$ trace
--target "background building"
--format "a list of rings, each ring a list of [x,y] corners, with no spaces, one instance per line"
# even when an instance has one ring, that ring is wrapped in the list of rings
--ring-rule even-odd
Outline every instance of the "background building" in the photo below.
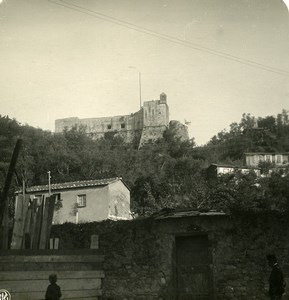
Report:
[[[255,167],[259,165],[260,162],[268,162],[273,164],[277,166],[283,166],[288,164],[289,153],[275,153],[259,152],[255,152],[253,153],[244,153],[244,163],[245,165],[250,167],[251,166]]]

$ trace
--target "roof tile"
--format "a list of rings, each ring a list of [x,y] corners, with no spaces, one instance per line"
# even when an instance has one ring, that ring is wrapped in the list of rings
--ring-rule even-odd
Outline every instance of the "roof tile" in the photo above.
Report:
[[[123,179],[120,177],[116,177],[114,178],[101,179],[93,180],[77,181],[71,182],[67,182],[61,183],[51,184],[51,191],[55,190],[70,189],[81,187],[96,186],[104,186],[112,183]],[[46,185],[41,185],[29,187],[26,190],[27,193],[44,191],[48,191],[48,184]],[[22,191],[18,191],[19,194]]]

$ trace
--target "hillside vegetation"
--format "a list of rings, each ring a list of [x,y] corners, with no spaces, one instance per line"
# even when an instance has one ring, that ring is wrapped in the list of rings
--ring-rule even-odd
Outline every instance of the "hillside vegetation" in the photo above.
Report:
[[[133,144],[125,144],[122,139],[112,133],[106,134],[103,139],[95,141],[86,136],[83,130],[75,128],[62,134],[56,134],[20,124],[15,120],[5,116],[0,116],[0,187],[3,187],[12,154],[17,138],[23,138],[23,144],[17,164],[17,175],[11,189],[11,204],[13,197],[13,192],[21,187],[23,179],[27,186],[47,184],[47,171],[51,171],[53,183],[121,176],[131,189],[132,209],[137,215],[147,215],[162,208],[189,207],[201,209],[221,209],[226,211],[245,210],[275,210],[286,211],[289,203],[289,177],[276,174],[269,178],[256,179],[255,174],[244,175],[237,173],[233,175],[224,176],[212,182],[207,180],[205,171],[210,163],[231,163],[241,165],[243,152],[264,151],[289,151],[289,123],[288,112],[284,111],[276,117],[271,116],[256,119],[249,114],[244,114],[240,122],[231,124],[229,131],[223,131],[214,136],[204,147],[196,147],[193,140],[182,142],[169,130],[165,131],[163,137],[154,144],[146,145],[138,151]]]
[[[278,117],[270,116],[262,118],[261,117],[257,118],[248,114],[243,114],[241,121],[238,123],[231,123],[229,130],[223,130],[213,137],[201,151],[206,150],[206,155],[207,159],[217,162],[237,162],[241,160],[244,152],[289,152],[289,118],[288,111],[284,110],[276,116]]]

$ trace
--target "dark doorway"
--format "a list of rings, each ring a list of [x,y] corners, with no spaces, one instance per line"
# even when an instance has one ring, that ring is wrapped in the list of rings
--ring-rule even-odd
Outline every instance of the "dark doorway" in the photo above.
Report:
[[[176,237],[176,275],[177,295],[176,299],[181,300],[209,300],[213,299],[212,274],[210,265],[211,263],[211,256],[209,252],[208,239],[208,235],[199,235],[195,236],[184,236]]]

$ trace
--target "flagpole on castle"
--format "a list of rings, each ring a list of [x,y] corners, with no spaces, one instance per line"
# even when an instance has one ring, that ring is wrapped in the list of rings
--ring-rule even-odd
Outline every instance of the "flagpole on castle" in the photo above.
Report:
[[[141,96],[142,92],[141,79],[141,72],[134,66],[129,66],[130,69],[134,69],[138,71],[139,87],[139,94],[140,108],[141,110],[142,104],[142,94]]]
[[[139,72],[139,92],[140,96],[139,94],[140,98],[140,110],[142,106],[141,89],[141,72]]]

